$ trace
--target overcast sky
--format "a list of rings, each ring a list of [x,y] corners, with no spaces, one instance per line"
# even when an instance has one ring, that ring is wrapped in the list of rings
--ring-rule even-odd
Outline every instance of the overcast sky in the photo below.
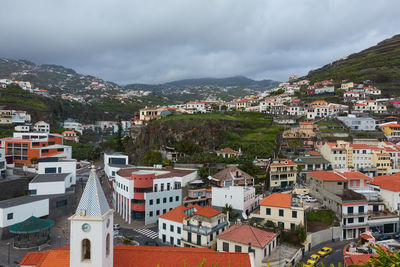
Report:
[[[290,74],[304,75],[311,69],[319,67],[336,59],[369,47],[400,32],[400,0],[377,1],[373,0],[292,0],[157,0],[47,0],[0,0],[0,57],[30,60],[38,64],[50,63],[72,68],[80,73],[93,75],[122,84],[133,83],[157,83],[186,78],[213,77],[226,77],[236,75],[243,75],[256,79],[286,80]]]

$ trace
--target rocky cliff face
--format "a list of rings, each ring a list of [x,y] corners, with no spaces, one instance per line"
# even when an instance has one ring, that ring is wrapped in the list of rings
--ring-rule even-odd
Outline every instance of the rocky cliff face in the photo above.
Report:
[[[204,151],[212,151],[224,142],[224,137],[220,134],[226,131],[240,131],[241,128],[245,123],[241,121],[221,120],[209,119],[211,120],[185,118],[185,119],[162,121],[153,121],[146,126],[134,128],[131,133],[133,143],[127,147],[127,150],[130,155],[131,161],[136,162],[142,158],[145,154],[151,150],[158,150],[162,146],[166,146],[173,147],[176,142],[188,140],[196,144],[201,145]]]

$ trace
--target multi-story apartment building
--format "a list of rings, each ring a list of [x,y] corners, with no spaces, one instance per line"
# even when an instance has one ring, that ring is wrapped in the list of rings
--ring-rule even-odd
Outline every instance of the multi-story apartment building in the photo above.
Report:
[[[203,113],[207,111],[207,109],[208,103],[204,101],[190,101],[185,104],[185,108],[189,109],[193,109],[197,112],[199,112]]]
[[[387,112],[387,108],[386,105],[382,104],[380,104],[375,100],[359,100],[354,106],[354,111],[357,112],[364,112],[381,113],[385,113]]]
[[[389,176],[387,175],[382,176],[374,177],[371,183],[372,188],[379,193],[384,203],[389,211],[394,212],[400,212],[400,172]]]
[[[181,242],[183,231],[183,222],[186,217],[190,216],[197,211],[201,209],[201,207],[196,205],[192,205],[187,207],[181,205],[177,207],[160,216],[158,220],[158,237],[163,243],[167,243],[174,246],[182,246]]]
[[[370,117],[357,117],[356,115],[352,114],[348,114],[348,116],[338,116],[337,119],[341,121],[349,128],[353,130],[366,131],[374,131],[376,127],[376,124],[374,119]]]
[[[211,205],[212,193],[212,189],[206,188],[200,188],[198,189],[188,189],[187,195],[183,199],[183,204],[184,206],[193,205],[197,205],[202,207]]]
[[[144,123],[145,123],[152,120],[161,118],[161,113],[166,109],[162,108],[149,108],[145,107],[147,108],[141,109],[139,111],[139,120]]]
[[[218,235],[227,229],[228,225],[227,216],[223,213],[211,207],[207,206],[193,213],[192,216],[186,217],[183,221],[183,231],[182,238],[181,242],[183,247],[203,247],[210,248],[216,241]]]
[[[324,158],[321,154],[315,151],[310,151],[309,153],[301,156],[296,157],[293,161],[295,162],[298,167],[299,165],[299,173],[300,175],[304,173],[320,170],[326,170],[331,166],[329,161]]]
[[[382,175],[391,173],[392,169],[392,164],[396,168],[398,165],[398,148],[389,143],[367,144],[352,144],[348,142],[339,140],[334,143],[325,143],[320,149],[321,155],[328,160],[334,169],[345,170],[351,169],[356,170],[362,170],[368,168],[373,168],[377,174]]]
[[[297,225],[305,225],[305,209],[303,205],[299,199],[295,198],[289,193],[273,193],[260,201],[260,207],[259,212],[253,212],[250,216],[250,218],[256,218],[274,222],[277,226],[281,227],[286,230],[294,229]]]
[[[160,215],[164,214],[168,211],[182,204],[182,191],[181,187],[193,180],[197,178],[197,170],[185,169],[163,168],[157,169],[142,167],[136,168],[129,168],[121,169],[115,173],[115,177],[113,183],[113,203],[118,213],[120,213],[124,220],[130,223],[134,220],[140,220],[147,224],[155,223]]]
[[[63,122],[63,128],[66,129],[72,130],[80,133],[81,135],[83,132],[83,128],[82,124],[78,122],[73,119],[69,118]]]
[[[270,169],[269,178],[270,188],[279,187],[285,188],[284,187],[293,185],[296,183],[297,171],[297,164],[292,161],[288,159],[273,159],[272,163],[270,165]]]
[[[71,147],[63,145],[63,139],[62,135],[56,134],[44,133],[18,132],[14,132],[14,136],[0,139],[0,146],[5,149],[6,156],[12,156],[15,163],[22,164],[32,164],[31,159],[35,158],[38,160],[42,158],[53,157],[68,159],[71,159],[72,151]]]
[[[31,120],[31,115],[26,112],[27,111],[17,110],[13,110],[12,113],[12,122],[16,124],[20,124],[29,123]]]
[[[369,216],[368,202],[364,195],[358,193],[350,189],[359,189],[366,188],[366,184],[370,178],[358,172],[347,172],[342,173],[337,171],[315,171],[317,172],[308,173],[306,179],[310,190],[310,194],[319,200],[323,205],[332,210],[340,220],[342,229],[342,239],[351,239],[358,238],[361,233],[365,232],[368,226],[368,214]]]
[[[235,102],[235,106],[236,110],[243,110],[251,106],[251,104],[248,100],[244,99],[242,100],[240,100]]]
[[[36,122],[33,126],[33,130],[36,132],[46,133],[50,133],[50,124],[47,123],[43,121],[40,121]]]
[[[390,141],[396,142],[400,141],[400,122],[390,122],[379,125],[379,127],[383,132],[386,138]]]
[[[240,214],[245,213],[246,217],[250,215],[251,212],[257,208],[258,204],[258,198],[256,194],[254,186],[231,186],[229,187],[221,187],[223,188],[215,187],[212,188],[212,207],[217,208],[215,209],[221,210],[227,205],[233,207],[231,208]]]
[[[234,166],[231,166],[213,175],[209,178],[212,185],[220,187],[237,186],[244,186],[253,185],[254,183],[254,177],[241,170]]]
[[[254,254],[255,264],[257,266],[262,266],[263,259],[267,258],[274,251],[278,244],[277,239],[277,233],[271,232],[266,231],[258,228],[247,225],[237,225],[235,224],[222,233],[217,236],[217,251],[222,252],[233,252],[252,253]]]
[[[307,119],[323,118],[324,117],[337,116],[339,113],[348,111],[348,106],[344,105],[330,103],[330,104],[316,106],[314,105],[308,107],[307,112]]]
[[[109,154],[105,153],[104,156],[104,171],[108,178],[115,178],[115,176],[116,172],[123,168],[127,168],[129,167],[128,162],[129,164],[129,160],[128,155],[125,155],[121,153],[116,152],[116,153]]]

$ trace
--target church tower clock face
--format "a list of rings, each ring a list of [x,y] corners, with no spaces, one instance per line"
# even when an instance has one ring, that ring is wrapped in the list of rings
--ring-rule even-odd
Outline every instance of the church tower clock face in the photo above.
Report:
[[[82,225],[82,230],[85,232],[89,232],[91,227],[90,226],[90,225],[86,223]]]

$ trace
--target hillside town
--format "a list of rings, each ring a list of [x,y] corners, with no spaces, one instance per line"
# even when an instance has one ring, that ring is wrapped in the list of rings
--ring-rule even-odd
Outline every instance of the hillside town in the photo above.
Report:
[[[0,255],[23,266],[48,266],[55,257],[66,264],[80,264],[82,250],[84,259],[91,260],[90,250],[95,255],[105,248],[108,256],[94,259],[98,266],[117,261],[128,263],[144,255],[153,256],[155,252],[178,258],[193,254],[190,263],[202,263],[203,256],[194,256],[196,251],[205,252],[209,260],[228,262],[235,261],[244,266],[293,266],[301,262],[313,266],[323,263],[342,263],[347,266],[375,257],[377,252],[371,245],[393,250],[400,246],[400,123],[396,114],[398,100],[381,97],[381,90],[366,82],[362,83],[344,82],[339,86],[331,80],[313,82],[293,76],[273,89],[227,102],[216,99],[195,100],[180,104],[142,108],[130,120],[100,121],[85,125],[71,117],[52,128],[49,122],[38,121],[24,110],[0,110],[0,125],[13,127],[12,135],[0,138],[0,169],[1,173],[0,228],[2,242],[8,250],[0,250]],[[268,157],[256,156],[251,164],[257,169],[256,174],[249,174],[239,162],[248,151],[243,147],[219,147],[207,152],[214,155],[220,161],[203,164],[182,160],[188,153],[168,146],[155,148],[164,161],[153,165],[131,161],[129,154],[118,151],[103,150],[99,160],[93,158],[73,159],[73,145],[89,134],[97,133],[102,136],[114,136],[119,133],[134,140],[138,130],[155,122],[172,118],[237,114],[263,114],[271,117],[271,124],[281,126],[273,153]],[[30,83],[0,80],[4,86],[13,83],[32,93],[40,93]],[[138,94],[130,90],[122,98]]]

